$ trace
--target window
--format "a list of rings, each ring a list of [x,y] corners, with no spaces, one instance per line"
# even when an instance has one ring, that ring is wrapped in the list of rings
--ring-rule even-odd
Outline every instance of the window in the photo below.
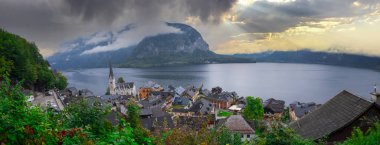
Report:
[[[248,133],[247,138],[250,138],[250,135]]]

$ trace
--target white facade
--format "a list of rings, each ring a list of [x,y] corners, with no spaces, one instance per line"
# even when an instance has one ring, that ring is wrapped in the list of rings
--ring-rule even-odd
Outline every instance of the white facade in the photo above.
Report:
[[[114,91],[115,94],[118,95],[129,95],[136,96],[136,88],[134,84],[135,83],[128,82],[130,83],[120,83],[120,84],[118,83]]]
[[[129,95],[136,96],[136,91],[135,84],[133,82],[121,83],[117,83],[116,85],[115,79],[113,73],[112,67],[110,64],[109,81],[109,91],[110,95]]]
[[[246,141],[250,141],[254,138],[254,134],[241,134],[241,141],[245,142]]]

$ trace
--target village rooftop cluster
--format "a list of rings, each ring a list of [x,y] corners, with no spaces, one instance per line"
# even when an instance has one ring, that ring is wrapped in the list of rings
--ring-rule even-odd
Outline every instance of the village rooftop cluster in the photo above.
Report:
[[[253,123],[243,118],[242,111],[246,104],[246,97],[240,96],[235,92],[228,92],[219,87],[215,87],[209,90],[201,86],[176,87],[168,86],[166,90],[163,86],[154,82],[148,82],[137,90],[134,82],[116,82],[111,65],[110,64],[108,88],[107,95],[96,96],[88,89],[77,90],[75,87],[69,87],[62,91],[54,90],[49,91],[44,94],[38,94],[29,96],[29,101],[36,105],[47,106],[54,108],[57,111],[63,110],[65,106],[76,100],[84,98],[88,101],[95,103],[112,106],[112,111],[108,118],[115,126],[118,122],[116,115],[127,117],[127,103],[131,101],[135,102],[140,108],[140,117],[143,127],[154,132],[161,131],[162,127],[173,128],[186,126],[197,129],[204,125],[208,128],[226,127],[229,131],[239,133],[242,141],[250,140],[255,137],[255,129]],[[348,138],[356,125],[365,131],[373,125],[373,120],[378,120],[380,117],[380,95],[375,89],[371,94],[373,100],[366,100],[347,91],[343,90],[324,104],[293,102],[288,105],[284,101],[271,98],[262,102],[264,110],[264,124],[270,126],[272,122],[281,122],[286,126],[293,128],[301,137],[314,140],[325,138],[327,142],[342,141]]]

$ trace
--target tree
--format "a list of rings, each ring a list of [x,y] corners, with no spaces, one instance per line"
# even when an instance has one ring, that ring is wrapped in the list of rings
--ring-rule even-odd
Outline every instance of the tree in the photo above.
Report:
[[[140,111],[138,106],[132,102],[128,102],[127,111],[127,115],[128,119],[127,122],[130,123],[130,124],[132,128],[141,127],[140,116]]]
[[[68,83],[67,82],[66,76],[65,78],[61,73],[57,73],[56,76],[55,86],[60,90],[64,90],[67,86]]]
[[[283,113],[281,117],[281,121],[285,123],[289,123],[290,121],[289,111],[289,107],[286,107],[286,108]]]
[[[19,83],[13,86],[7,74],[2,81],[0,83],[0,139],[0,144],[61,144],[65,145],[78,144],[120,144],[124,145],[151,144],[152,140],[147,133],[131,127],[126,123],[124,119],[120,119],[119,127],[108,126],[105,116],[110,109],[109,107],[102,107],[99,105],[92,105],[86,100],[82,100],[72,103],[62,111],[58,113],[51,111],[54,109],[44,108],[33,106],[25,100],[27,99],[21,91],[21,84]]]
[[[211,94],[219,94],[224,90],[220,87],[219,86],[212,88],[211,92],[213,93]]]
[[[251,144],[256,145],[273,145],[271,144],[278,145],[313,145],[315,144],[312,140],[302,139],[299,135],[295,133],[295,131],[290,128],[284,126],[280,123],[274,123],[271,125],[271,129],[264,132],[260,134],[251,141]]]
[[[10,73],[13,67],[13,63],[10,61],[6,60],[4,56],[1,56],[0,59],[0,67],[1,65],[0,70],[0,79],[1,81],[1,77],[5,75],[6,73]]]
[[[134,102],[130,101],[127,106],[127,121],[129,124],[133,129],[133,134],[135,134],[135,139],[138,144],[143,144],[150,143],[151,141],[151,139],[145,137],[148,136],[148,131],[143,128],[141,123],[140,116],[140,111],[139,106],[137,106]]]
[[[12,86],[8,75],[5,75],[3,80],[0,83],[0,115],[1,113],[0,122],[0,144],[54,144],[59,139],[54,137],[55,132],[52,125],[55,120],[48,118],[49,110],[46,110],[46,112],[40,111],[43,110],[39,107],[31,107],[31,104],[27,103],[26,98],[21,91],[21,85],[19,84]]]
[[[258,97],[256,98],[249,96],[247,97],[246,98],[247,102],[244,109],[243,110],[243,116],[247,119],[251,121],[257,121],[263,119],[264,115],[264,111],[261,99]]]
[[[124,77],[119,77],[117,81],[117,83],[125,83],[124,79],[122,78]]]
[[[352,136],[347,140],[340,144],[343,145],[359,145],[357,144],[366,145],[379,145],[380,143],[380,139],[379,141],[380,135],[380,123],[375,123],[374,126],[365,133],[362,132],[360,128],[355,128],[352,133]]]
[[[110,95],[110,89],[111,88],[107,87],[105,95]]]
[[[243,144],[241,140],[240,134],[239,133],[235,133],[231,132],[227,129],[226,128],[222,128],[220,131],[220,132],[217,139],[218,139],[218,143],[220,144],[227,145],[225,144],[234,145],[239,145]]]
[[[64,123],[66,128],[86,128],[96,136],[101,136],[108,132],[112,130],[112,128],[110,125],[109,121],[107,121],[106,117],[110,112],[110,106],[103,106],[90,104],[89,101],[85,100],[83,98],[79,100],[71,103],[67,106],[63,112],[63,116],[65,121]]]

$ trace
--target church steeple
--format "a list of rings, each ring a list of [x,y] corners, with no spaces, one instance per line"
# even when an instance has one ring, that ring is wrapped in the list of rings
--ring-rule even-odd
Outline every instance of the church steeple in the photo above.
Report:
[[[109,86],[108,86],[110,94],[113,95],[115,94],[115,91],[116,85],[114,76],[111,63],[109,63]]]
[[[114,78],[113,69],[112,70],[112,65],[113,64],[109,63],[109,78]]]

